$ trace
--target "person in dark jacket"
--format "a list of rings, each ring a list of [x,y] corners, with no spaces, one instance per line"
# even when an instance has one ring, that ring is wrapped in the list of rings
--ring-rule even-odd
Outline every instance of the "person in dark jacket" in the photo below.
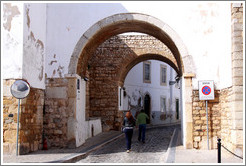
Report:
[[[131,149],[132,138],[133,134],[133,129],[135,125],[135,120],[132,115],[130,111],[127,111],[125,116],[124,119],[123,124],[124,130],[126,141],[127,153],[129,153]]]

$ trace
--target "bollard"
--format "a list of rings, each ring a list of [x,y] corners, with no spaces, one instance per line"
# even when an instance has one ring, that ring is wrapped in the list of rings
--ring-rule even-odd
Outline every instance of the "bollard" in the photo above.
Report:
[[[218,140],[217,144],[218,150],[218,163],[221,163],[221,141],[220,143],[221,139],[219,137]]]

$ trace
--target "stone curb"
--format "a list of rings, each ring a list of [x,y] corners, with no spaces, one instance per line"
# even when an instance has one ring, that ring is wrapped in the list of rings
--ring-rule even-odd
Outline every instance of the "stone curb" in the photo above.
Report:
[[[178,132],[176,128],[175,129],[172,135],[171,140],[169,144],[168,149],[166,153],[166,158],[165,163],[174,163],[175,161],[175,155],[173,159],[173,157],[169,157],[174,155],[176,154],[171,154],[171,151],[173,153],[175,146],[173,149],[173,144],[176,144],[177,143],[177,139],[174,140],[174,138],[176,138],[178,133],[176,132]],[[176,136],[176,137],[173,136],[177,135]]]

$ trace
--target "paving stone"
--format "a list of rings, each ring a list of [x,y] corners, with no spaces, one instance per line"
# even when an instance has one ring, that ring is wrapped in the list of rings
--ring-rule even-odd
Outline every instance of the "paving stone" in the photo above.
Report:
[[[138,132],[137,130],[134,130],[132,141],[132,148],[130,153],[126,153],[126,144],[125,137],[121,137],[118,139],[102,147],[89,155],[84,159],[77,162],[80,163],[161,163],[165,162],[165,154],[167,151],[171,138],[173,132],[176,126],[164,126],[162,127],[154,128],[146,130],[146,143],[144,144],[137,140]]]

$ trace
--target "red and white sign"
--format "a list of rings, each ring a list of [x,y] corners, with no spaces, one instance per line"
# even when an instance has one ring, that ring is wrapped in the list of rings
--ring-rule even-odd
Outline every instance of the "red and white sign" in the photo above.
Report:
[[[197,82],[199,83],[199,100],[214,100],[214,82],[212,81],[201,81]]]

